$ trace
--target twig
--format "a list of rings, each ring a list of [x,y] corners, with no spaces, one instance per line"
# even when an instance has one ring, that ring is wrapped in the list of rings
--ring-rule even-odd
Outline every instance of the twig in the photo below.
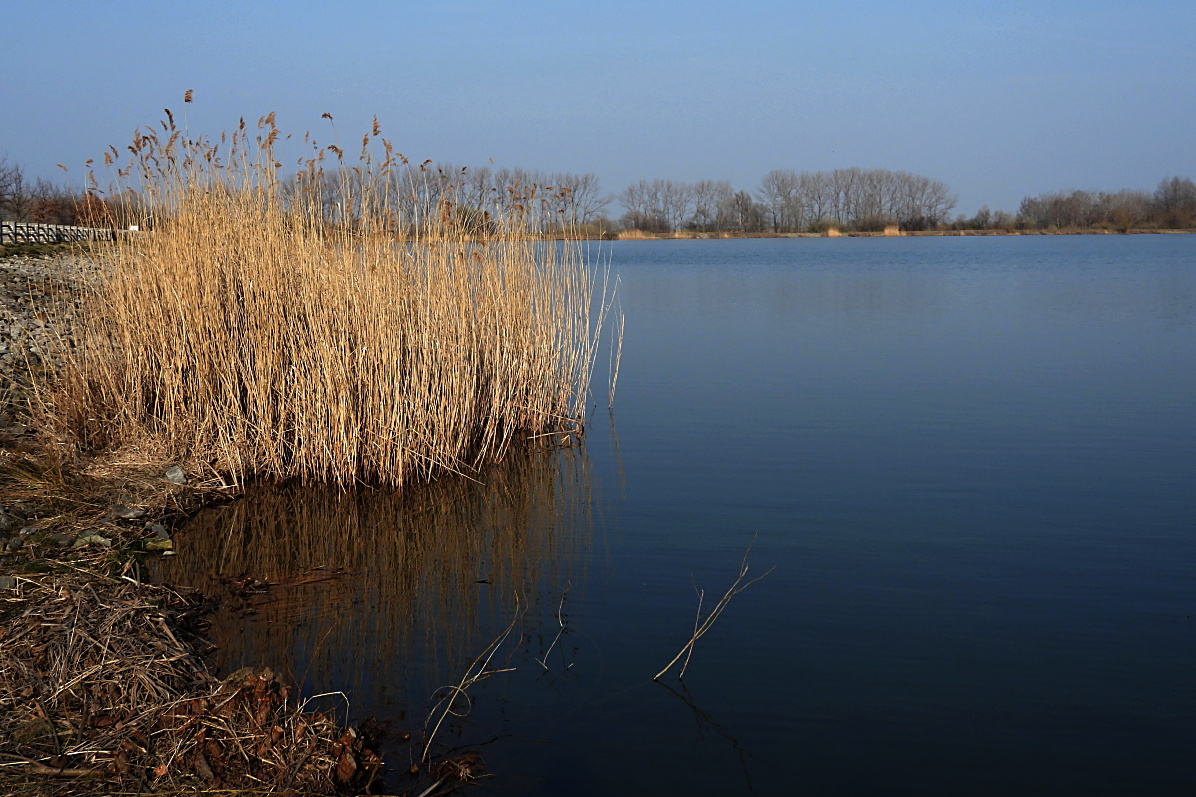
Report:
[[[694,631],[691,640],[696,640],[699,633],[701,618],[701,611],[704,598],[704,590],[698,590],[695,584],[695,590],[698,596],[698,606],[695,614]],[[695,646],[691,642],[684,662],[680,671],[679,678],[682,678],[687,668]]]
[[[610,384],[608,404],[608,408],[613,407],[621,358],[621,354],[623,343],[625,318],[620,309],[617,325],[617,346],[612,345],[612,351],[610,369]],[[611,333],[613,345],[616,328],[612,327]]]
[[[558,610],[558,619],[559,629],[551,644],[545,652],[543,658],[537,660],[545,670],[549,669],[546,661],[551,651],[565,631],[565,625],[563,621],[563,607],[567,593],[573,587],[569,582],[563,592]]]
[[[443,777],[442,779],[438,780],[422,792],[418,797],[427,797],[441,785],[444,781]]]
[[[427,736],[420,760],[426,764],[432,743],[442,724],[449,714],[456,716],[463,716],[468,713],[469,698],[467,692],[468,688],[494,674],[513,671],[514,667],[494,670],[489,669],[489,663],[498,650],[510,635],[522,616],[520,605],[516,594],[516,612],[509,625],[498,635],[466,670],[460,681],[455,685],[444,687],[448,689],[448,694],[441,698],[436,707],[429,714],[428,723],[440,708],[440,715],[431,731]],[[454,711],[454,705],[458,696],[464,697],[467,704],[465,711],[460,713]]]
[[[103,769],[63,768],[52,767],[26,757],[4,753],[0,755],[10,759],[10,763],[0,763],[0,767],[15,767],[25,774],[44,776],[85,777],[92,776],[103,776],[107,774]]]
[[[659,680],[684,654],[686,658],[678,677],[682,678],[697,640],[707,632],[725,609],[731,598],[771,573],[775,566],[756,578],[743,582],[749,571],[747,558],[755,541],[755,536],[745,551],[738,576],[731,586],[705,619],[701,620],[701,605],[704,593],[699,591],[699,603],[698,614],[695,620],[695,629],[691,638],[681,650],[652,680]]]

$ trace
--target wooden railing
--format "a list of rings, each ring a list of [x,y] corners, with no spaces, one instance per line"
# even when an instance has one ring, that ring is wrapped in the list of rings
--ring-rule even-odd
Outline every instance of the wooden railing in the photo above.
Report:
[[[115,240],[115,231],[110,228],[98,228],[18,222],[5,221],[0,223],[0,245],[12,244],[57,243],[86,240]]]

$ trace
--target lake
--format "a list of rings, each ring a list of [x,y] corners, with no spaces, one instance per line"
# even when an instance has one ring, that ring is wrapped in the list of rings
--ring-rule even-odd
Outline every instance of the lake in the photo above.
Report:
[[[617,274],[626,330],[613,413],[607,411],[608,357],[602,353],[594,378],[595,401],[582,448],[519,452],[474,480],[450,479],[404,492],[310,488],[260,489],[237,503],[205,511],[177,536],[180,555],[164,562],[161,576],[225,596],[213,633],[221,668],[269,664],[357,718],[373,715],[415,732],[423,727],[439,687],[460,682],[473,659],[509,629],[489,664],[496,673],[468,688],[470,712],[443,724],[433,740],[436,751],[479,750],[486,761],[485,793],[503,795],[1192,794],[1196,785],[1196,235],[622,241],[602,247]],[[748,579],[774,570],[736,596],[695,648],[684,678],[652,679],[692,635],[700,590],[707,613],[734,581],[750,544]],[[388,758],[397,773],[419,752],[395,743]],[[269,580],[263,594],[240,576]]]

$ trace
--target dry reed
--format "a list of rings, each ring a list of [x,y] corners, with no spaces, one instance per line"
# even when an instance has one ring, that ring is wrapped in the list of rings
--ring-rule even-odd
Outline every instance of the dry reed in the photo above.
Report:
[[[119,782],[119,791],[203,791],[220,788],[260,792],[332,793],[373,780],[382,762],[363,746],[363,738],[322,713],[304,712],[269,670],[241,670],[218,682],[196,655],[185,630],[201,608],[169,589],[79,572],[72,576],[22,576],[0,601],[6,622],[0,629],[0,790],[40,792],[43,778],[55,778],[54,793],[108,793]]]
[[[744,581],[749,571],[748,556],[755,541],[754,537],[752,542],[745,551],[737,577],[717,604],[705,618],[702,617],[702,605],[704,598],[704,591],[695,587],[695,591],[698,596],[698,605],[694,625],[694,630],[690,639],[673,659],[652,678],[657,682],[664,675],[684,656],[684,660],[677,678],[683,678],[697,641],[709,631],[734,596],[740,593],[753,584],[769,575],[776,567],[771,567],[764,573],[748,581]]]
[[[304,139],[309,149],[296,174],[285,178],[278,150],[283,137],[271,114],[216,141],[191,139],[169,119],[159,131],[138,131],[127,162],[106,155],[118,172],[109,197],[121,200],[121,216],[153,229],[95,247],[103,275],[82,322],[83,333],[50,405],[58,426],[90,451],[135,446],[163,459],[199,460],[241,484],[254,475],[347,483],[358,481],[399,485],[447,471],[468,471],[500,457],[512,441],[526,437],[581,434],[599,328],[609,304],[597,290],[597,275],[577,245],[538,240],[537,188],[512,186],[501,213],[462,205],[441,191],[435,169],[411,166],[374,127],[364,138],[358,162],[349,164],[341,147]]]

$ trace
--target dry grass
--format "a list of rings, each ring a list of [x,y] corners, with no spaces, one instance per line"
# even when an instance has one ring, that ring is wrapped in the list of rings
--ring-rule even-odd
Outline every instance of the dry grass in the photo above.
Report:
[[[618,232],[617,235],[618,240],[646,240],[655,239],[660,236],[651,234],[638,229],[626,229]]]
[[[411,165],[375,129],[363,139],[360,160],[349,166],[340,147],[313,143],[296,177],[284,179],[276,150],[282,137],[271,114],[259,121],[256,133],[244,124],[220,143],[191,140],[169,121],[160,133],[140,132],[110,194],[123,200],[123,218],[143,218],[153,233],[128,235],[95,250],[103,275],[81,322],[84,334],[47,409],[60,429],[90,452],[133,446],[158,459],[201,461],[240,484],[255,475],[400,485],[447,471],[467,471],[500,457],[514,439],[581,431],[597,337],[607,303],[596,292],[596,273],[577,246],[537,240],[536,190],[524,188],[505,216],[462,208],[436,189],[436,174]]]
[[[10,793],[106,793],[118,781],[122,792],[234,789],[254,792],[331,793],[371,781],[382,764],[357,735],[323,714],[304,712],[269,670],[242,670],[218,682],[195,654],[190,639],[179,638],[197,608],[169,589],[79,573],[75,575],[26,576],[0,600],[5,622],[0,633],[0,786]]]

